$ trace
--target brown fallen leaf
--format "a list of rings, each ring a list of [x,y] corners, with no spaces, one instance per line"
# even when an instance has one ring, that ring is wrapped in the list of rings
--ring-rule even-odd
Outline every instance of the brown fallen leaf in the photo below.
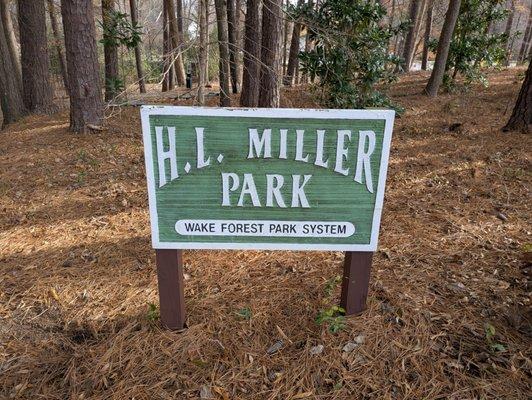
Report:
[[[306,392],[300,393],[292,397],[291,399],[294,400],[300,399],[307,398],[313,395],[313,392],[311,391]]]
[[[224,388],[215,386],[212,388],[215,393],[216,393],[224,400],[229,400],[230,398],[228,393]]]
[[[56,292],[55,288],[50,288],[49,291],[49,295],[57,301],[59,302],[60,299],[59,298],[57,291]]]

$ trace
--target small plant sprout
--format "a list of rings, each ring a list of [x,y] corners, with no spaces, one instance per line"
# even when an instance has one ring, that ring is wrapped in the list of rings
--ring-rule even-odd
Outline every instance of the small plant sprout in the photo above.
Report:
[[[249,321],[252,317],[252,310],[248,307],[244,307],[236,312],[237,316],[241,318]]]
[[[148,303],[148,307],[147,318],[149,322],[153,324],[154,323],[158,320],[159,320],[159,311],[157,305],[153,303]]]
[[[345,314],[345,310],[338,306],[331,306],[330,308],[321,310],[318,314],[315,321],[319,325],[328,325],[329,332],[335,334],[346,328]]]
[[[485,326],[485,335],[486,341],[489,347],[492,352],[505,352],[506,350],[505,346],[502,344],[495,341],[494,338],[496,334],[496,330],[494,326],[490,323],[486,323]]]

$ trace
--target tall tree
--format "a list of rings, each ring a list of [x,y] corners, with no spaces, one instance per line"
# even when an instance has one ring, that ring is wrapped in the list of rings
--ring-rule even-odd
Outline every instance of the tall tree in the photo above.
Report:
[[[58,110],[53,103],[53,90],[50,82],[49,59],[47,44],[46,23],[46,13],[44,0],[18,0],[18,14],[21,50],[21,58],[23,82],[23,100],[26,108],[31,112],[49,114]]]
[[[428,0],[426,15],[426,21],[423,42],[422,62],[421,66],[422,70],[427,70],[428,64],[429,44],[431,36],[432,26],[433,22],[433,18],[434,0]]]
[[[205,63],[206,77],[205,75],[206,82],[206,86],[210,85],[209,66],[209,44],[210,16],[210,0],[206,0],[205,9],[205,21],[206,27],[205,31],[206,39],[206,59]]]
[[[254,107],[258,106],[259,87],[260,61],[261,49],[261,33],[260,12],[261,0],[247,0],[247,4],[245,22],[243,69],[243,80],[240,104],[243,107]]]
[[[289,36],[290,20],[288,17],[288,9],[290,5],[289,0],[286,0],[285,5],[285,9],[286,11],[284,17],[283,37],[282,54],[282,73],[284,77],[286,75],[287,65],[288,38]]]
[[[20,55],[17,44],[17,41],[13,24],[10,11],[10,0],[0,0],[0,14],[3,24],[3,28],[0,32],[2,32],[5,34],[8,47],[11,59],[15,69],[16,77],[21,88],[22,86],[22,71],[21,64]]]
[[[506,42],[505,51],[506,49],[505,64],[507,66],[509,66],[510,62],[511,54],[511,48],[510,44],[511,44],[510,38],[513,26],[514,19],[515,13],[515,4],[513,0],[511,0],[509,6],[509,12],[505,28]]]
[[[503,131],[520,131],[524,133],[530,133],[532,125],[532,62],[529,64],[525,79],[522,85],[514,108],[511,116],[507,124],[504,126]]]
[[[402,67],[404,71],[409,71],[414,56],[416,39],[417,33],[421,18],[423,5],[423,0],[411,0],[410,4],[409,13],[410,27],[409,27],[405,41],[402,57],[403,61]]]
[[[220,94],[220,106],[224,107],[228,107],[232,104],[229,95],[230,66],[227,23],[227,7],[226,0],[215,0],[215,6],[217,22],[219,54],[219,72]]]
[[[5,35],[12,63],[15,69],[16,77],[17,81],[21,89],[22,87],[22,69],[21,64],[20,53],[13,22],[11,12],[11,4],[10,0],[0,0],[0,16],[2,20],[3,24],[3,31]]]
[[[68,75],[65,56],[63,51],[63,47],[56,14],[56,10],[54,0],[47,0],[49,17],[50,17],[50,22],[54,39],[53,44],[56,51],[61,73],[62,78],[65,89],[67,93],[69,93],[68,82]]]
[[[61,8],[65,40],[66,55],[70,90],[70,129],[74,132],[86,132],[101,127],[103,120],[103,108],[99,75],[98,53],[96,43],[96,36],[92,0],[61,0]]]
[[[526,29],[523,37],[521,46],[520,51],[518,56],[518,60],[519,62],[523,62],[526,58],[528,54],[528,50],[530,45],[530,41],[532,34],[532,7],[531,5]]]
[[[15,121],[23,115],[26,111],[24,105],[20,86],[18,82],[16,67],[14,65],[4,31],[3,19],[0,17],[0,108],[2,108],[3,114],[3,119],[4,123],[10,123]]]
[[[134,49],[136,65],[138,83],[139,85],[139,89],[140,93],[146,93],[144,74],[142,62],[141,50],[140,43],[136,44]],[[139,25],[138,20],[138,9],[136,0],[129,0],[131,17],[131,22],[134,27]]]
[[[428,96],[433,97],[437,96],[439,88],[443,81],[450,45],[460,8],[461,0],[450,0],[449,6],[445,18],[437,49],[436,57],[433,70],[426,87],[425,92]]]
[[[167,4],[165,0],[163,3],[163,16],[162,20],[163,26],[163,73],[162,90],[163,92],[174,89],[174,82],[173,75],[174,65],[172,62],[172,47],[169,32],[168,17]]]
[[[300,20],[295,20],[293,27],[288,60],[288,64],[286,74],[284,78],[284,84],[290,86],[294,83],[294,78],[296,74],[296,71],[299,67],[300,36],[302,27]],[[302,6],[304,0],[298,0],[298,6]]]
[[[280,93],[279,91],[280,87],[279,77],[280,73],[279,65],[280,59],[280,47],[282,23],[281,14],[282,0],[264,0],[264,4],[262,16],[261,63],[259,97],[258,106],[273,108],[279,107]]]
[[[233,93],[238,93],[240,88],[240,76],[239,55],[240,45],[239,41],[240,21],[240,0],[227,0],[228,33],[230,64],[231,85]]]
[[[174,65],[176,77],[177,84],[180,86],[184,86],[186,81],[185,72],[182,55],[182,43],[180,40],[175,5],[173,0],[164,0],[166,7],[168,19],[169,35],[170,42],[173,50],[172,53],[176,52]]]
[[[115,0],[102,0],[101,4],[102,8],[103,34],[105,81],[105,100],[109,101],[116,97],[119,93],[120,85],[118,55],[118,46],[114,37],[115,23]]]
[[[204,93],[207,80],[207,43],[208,39],[207,35],[208,31],[207,24],[207,14],[205,10],[208,6],[208,0],[198,0],[199,38],[199,46],[198,57],[199,69],[198,73],[199,77],[198,88],[198,103],[203,106],[204,102]]]

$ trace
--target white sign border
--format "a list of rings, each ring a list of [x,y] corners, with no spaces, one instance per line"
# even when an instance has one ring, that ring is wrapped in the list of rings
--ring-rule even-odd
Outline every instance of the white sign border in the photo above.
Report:
[[[155,105],[143,105],[141,109],[141,120],[144,148],[146,175],[147,180],[152,244],[153,249],[218,249],[241,250],[289,250],[312,251],[363,251],[372,252],[377,250],[387,171],[395,113],[395,110],[360,110],[304,109],[279,108],[275,109],[261,108],[218,108],[179,106]],[[158,216],[156,206],[155,187],[153,165],[153,151],[151,141],[149,119],[150,115],[179,115],[247,117],[270,118],[327,119],[378,119],[385,120],[385,125],[380,170],[373,217],[370,244],[306,244],[284,243],[248,243],[204,242],[159,242]]]

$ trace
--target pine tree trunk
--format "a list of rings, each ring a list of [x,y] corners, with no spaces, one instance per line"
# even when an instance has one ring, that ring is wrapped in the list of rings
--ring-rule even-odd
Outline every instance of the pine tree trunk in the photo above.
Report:
[[[405,72],[410,70],[411,65],[414,54],[416,39],[416,34],[418,29],[421,11],[422,9],[422,0],[411,0],[409,14],[410,25],[405,41],[402,58],[403,58],[402,68]]]
[[[245,23],[243,79],[242,90],[240,104],[243,107],[257,107],[258,103],[259,89],[260,66],[261,44],[261,34],[260,11],[261,0],[247,0],[247,5]]]
[[[238,61],[239,46],[238,39],[238,32],[240,28],[237,8],[236,5],[236,0],[228,0],[227,3],[228,35],[229,45],[230,69],[232,93],[238,93],[240,88],[240,77]]]
[[[199,77],[198,88],[198,102],[200,105],[204,105],[204,93],[207,80],[207,43],[208,39],[207,34],[207,22],[206,17],[207,15],[205,11],[208,5],[208,0],[198,0],[199,44],[198,57],[199,69],[198,73]]]
[[[524,133],[530,133],[532,122],[532,61],[528,67],[525,79],[522,85],[514,108],[511,116],[508,122],[503,129],[503,131],[520,131]]]
[[[426,71],[428,67],[429,43],[431,35],[433,20],[433,14],[434,4],[433,0],[429,0],[430,2],[427,7],[426,22],[423,42],[422,63],[421,68]]]
[[[279,70],[281,30],[282,25],[281,14],[282,0],[264,0],[262,20],[261,57],[260,84],[258,106],[260,107],[275,108],[279,107],[280,93]]]
[[[449,49],[460,8],[461,0],[451,0],[446,14],[444,23],[438,44],[434,67],[424,92],[431,97],[436,97],[438,93],[439,88],[442,84],[449,51]]]
[[[227,9],[226,0],[215,0],[215,5],[218,33],[219,59],[219,74],[220,96],[220,106],[225,107],[229,107],[231,104],[231,100],[229,96],[230,90],[230,63],[227,24]]]
[[[162,90],[163,92],[168,91],[174,89],[173,68],[172,58],[172,54],[171,49],[172,47],[169,34],[168,15],[166,0],[163,4],[163,73]]]
[[[4,125],[4,120],[2,108],[1,103],[0,101],[0,131],[1,131]]]
[[[302,27],[300,21],[294,21],[294,26],[293,26],[291,42],[289,51],[287,71],[284,80],[284,85],[292,86],[294,82],[294,78],[296,74],[296,70],[299,66],[300,36]],[[302,5],[302,0],[298,1],[298,5]]]
[[[105,100],[110,101],[119,95],[118,89],[120,80],[119,77],[118,48],[114,43],[116,39],[109,33],[114,29],[113,24],[113,14],[115,11],[115,0],[102,0],[101,4],[102,8],[103,34],[104,46],[105,92]]]
[[[5,33],[5,35],[10,55],[11,60],[14,65],[16,76],[20,88],[22,88],[22,70],[21,65],[20,54],[17,45],[17,41],[13,24],[9,8],[9,0],[0,0],[0,11],[1,17],[3,24],[3,28],[1,32]]]
[[[61,6],[65,43],[70,93],[70,129],[74,132],[86,132],[101,126],[103,122],[103,108],[99,75],[99,68],[92,0],[62,0]]]
[[[141,49],[139,44],[137,44],[134,49],[135,55],[136,66],[139,89],[140,93],[146,93],[144,74],[142,62]],[[138,26],[138,10],[136,0],[129,0],[131,17],[131,21],[133,26]]]
[[[526,57],[527,57],[529,45],[530,43],[530,39],[532,35],[532,7],[531,7],[526,29],[523,38],[518,58],[518,62],[524,62]]]
[[[288,37],[289,37],[288,33],[290,25],[289,16],[285,12],[284,17],[283,37],[282,56],[282,75],[286,77],[287,71],[287,61],[288,41]],[[286,10],[288,10],[289,4],[289,0],[286,0],[285,7]]]
[[[21,49],[21,59],[23,83],[23,98],[24,104],[27,110],[34,113],[50,114],[57,111],[57,107],[53,104],[53,89],[50,82],[49,59],[47,44],[46,23],[46,13],[44,0],[18,0],[18,14]]]
[[[21,117],[26,112],[23,101],[21,89],[18,81],[16,68],[11,58],[11,55],[4,31],[3,19],[0,17],[0,107],[3,112],[3,121],[7,124],[15,121]]]
[[[210,86],[210,82],[209,61],[209,54],[210,45],[209,47],[210,35],[210,0],[206,0],[205,9],[205,19],[206,27],[205,31],[206,39],[206,54],[205,69],[206,73],[205,80],[206,80],[205,84],[206,86]]]
[[[68,75],[65,56],[63,50],[61,37],[59,29],[59,25],[57,20],[56,11],[55,7],[54,0],[47,0],[48,6],[48,10],[52,31],[54,38],[54,45],[57,55],[59,62],[61,74],[66,93],[69,94],[68,81]]]
[[[177,22],[176,11],[175,5],[173,0],[163,0],[165,1],[168,18],[169,36],[170,42],[172,46],[172,54],[176,53],[175,54],[175,58],[174,67],[176,76],[177,84],[180,86],[184,86],[186,81],[184,65],[183,64],[181,43],[179,36],[179,31]]]
[[[513,0],[512,2],[511,0],[509,13],[507,21],[505,28],[506,42],[505,48],[506,52],[505,59],[505,66],[509,66],[510,64],[511,52],[510,42],[509,38],[511,34],[512,30],[515,13],[515,5]]]

